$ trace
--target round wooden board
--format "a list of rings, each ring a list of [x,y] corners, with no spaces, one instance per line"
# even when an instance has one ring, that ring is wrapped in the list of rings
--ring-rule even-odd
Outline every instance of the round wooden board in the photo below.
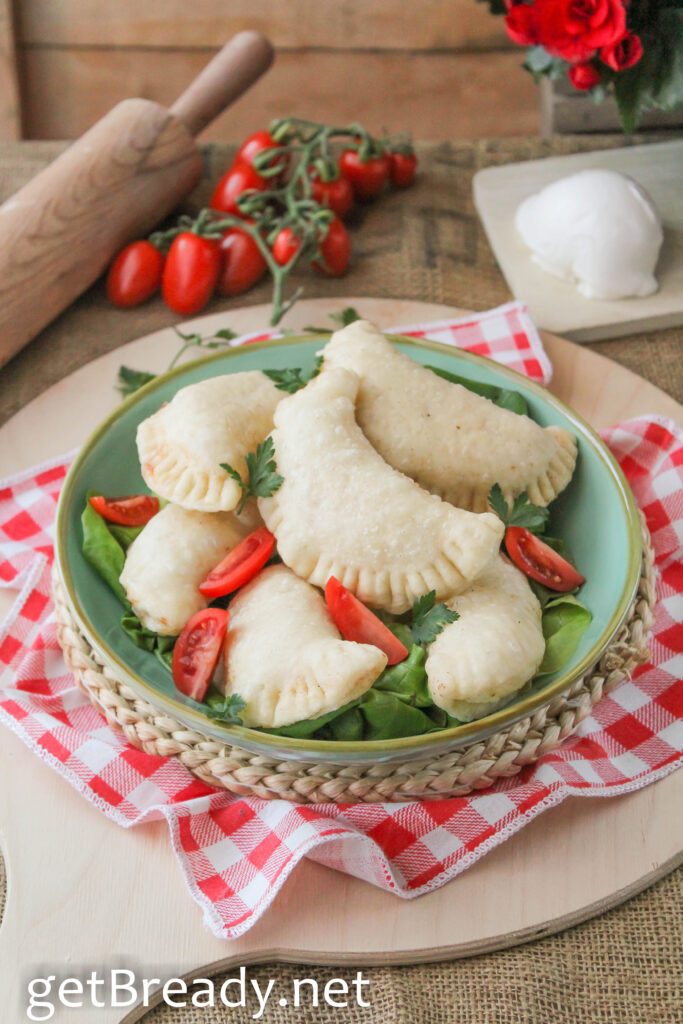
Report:
[[[613,906],[651,884],[683,861],[683,820],[677,810],[683,798],[683,772],[677,772],[636,793],[610,799],[572,799],[545,813],[442,889],[410,902],[307,860],[298,866],[261,922],[240,939],[229,942],[214,939],[203,926],[200,912],[186,893],[163,821],[126,831],[107,820],[26,749],[17,738],[2,729],[0,748],[0,839],[8,870],[8,899],[0,936],[0,1004],[15,1009],[8,1019],[23,1019],[21,981],[42,971],[73,976],[86,967],[135,966],[143,976],[205,975],[221,967],[272,959],[358,965],[416,962],[459,957],[518,944],[571,926]],[[5,476],[77,446],[119,401],[112,385],[120,363],[160,372],[176,349],[177,339],[168,329],[129,344],[85,366],[33,401],[0,430],[0,476]],[[649,411],[683,420],[683,410],[672,398],[613,362],[552,335],[543,336],[556,373],[551,389],[599,428]],[[351,298],[300,302],[287,317],[287,327],[326,322],[328,312],[350,304],[383,327],[439,319],[457,312],[447,307],[406,301]],[[227,324],[242,332],[263,328],[270,307],[258,306],[202,318],[185,326],[207,334]],[[121,1010],[98,1010],[98,1022],[120,1021]],[[80,1021],[78,1012],[62,1010],[60,1021]],[[0,592],[0,618],[9,608],[9,595]],[[139,1020],[145,1010],[132,1010],[125,1021]]]

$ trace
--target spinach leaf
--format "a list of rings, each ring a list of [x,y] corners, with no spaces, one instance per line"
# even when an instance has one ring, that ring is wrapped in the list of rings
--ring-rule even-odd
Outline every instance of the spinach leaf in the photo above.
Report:
[[[133,541],[139,534],[143,528],[142,526],[128,526],[112,523],[106,523],[107,528],[117,541],[125,552]]]
[[[592,613],[571,594],[562,594],[547,601],[543,609],[542,622],[543,633],[546,640],[546,648],[543,660],[537,673],[538,676],[556,672],[564,666],[573,654],[577,647],[581,638],[592,621]]]
[[[86,494],[86,505],[81,517],[83,536],[82,552],[85,558],[106,583],[126,608],[130,607],[125,591],[119,580],[125,561],[124,549],[110,531],[104,519],[92,508],[89,499],[99,492],[92,490]]]
[[[340,708],[311,719],[306,719],[290,725],[277,728],[261,729],[266,733],[294,738],[325,738],[315,735],[326,728],[329,723],[349,710],[355,708],[358,704],[360,699],[356,699]]]
[[[437,730],[441,728],[422,710],[407,703],[392,693],[385,693],[372,687],[361,699],[360,710],[365,720],[365,726],[363,736],[363,740],[384,740],[419,735]]]
[[[443,379],[461,385],[476,394],[488,399],[500,407],[521,415],[528,415],[528,405],[522,394],[516,391],[485,383],[471,380],[435,366],[429,364],[426,368],[431,370]]]
[[[121,627],[137,647],[154,654],[165,667],[170,670],[174,647],[177,637],[158,634],[145,627],[134,612],[130,610],[123,615],[120,621]]]
[[[433,702],[428,690],[426,672],[424,667],[425,649],[415,643],[411,648],[408,658],[396,665],[385,669],[373,685],[373,689],[390,694],[407,703],[417,707],[429,707]]]

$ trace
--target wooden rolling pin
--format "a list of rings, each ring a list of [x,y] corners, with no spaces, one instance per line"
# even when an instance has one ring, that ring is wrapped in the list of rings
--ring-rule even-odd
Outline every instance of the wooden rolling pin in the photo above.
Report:
[[[99,277],[117,251],[134,238],[145,237],[199,181],[203,162],[193,138],[265,72],[274,58],[270,42],[258,32],[244,31],[232,38],[207,66],[169,110],[150,100],[130,99],[122,102],[0,208],[0,367]]]

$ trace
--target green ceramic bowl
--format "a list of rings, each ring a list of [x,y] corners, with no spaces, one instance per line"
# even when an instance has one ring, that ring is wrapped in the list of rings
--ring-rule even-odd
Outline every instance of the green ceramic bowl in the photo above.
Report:
[[[344,743],[283,738],[240,727],[226,727],[209,719],[174,688],[170,673],[151,654],[138,649],[120,628],[121,604],[82,556],[80,518],[88,488],[107,494],[129,494],[145,490],[136,455],[135,436],[139,422],[153,413],[180,388],[216,375],[256,369],[312,366],[315,355],[327,339],[311,336],[250,345],[224,351],[182,366],[158,378],[127,399],[90,437],[70,470],[61,495],[57,515],[56,560],[71,608],[85,636],[118,677],[151,703],[191,728],[252,751],[297,760],[364,763],[433,755],[481,739],[523,717],[564,691],[598,659],[622,624],[637,588],[642,558],[638,513],[632,494],[615,460],[591,428],[559,400],[522,376],[487,359],[433,342],[396,338],[397,347],[418,362],[431,364],[476,380],[516,389],[526,397],[532,417],[541,425],[560,424],[578,437],[579,455],[576,473],[568,489],[553,503],[550,533],[564,537],[587,578],[581,595],[594,617],[569,664],[560,672],[542,678],[504,708],[483,719],[434,734],[384,741]]]

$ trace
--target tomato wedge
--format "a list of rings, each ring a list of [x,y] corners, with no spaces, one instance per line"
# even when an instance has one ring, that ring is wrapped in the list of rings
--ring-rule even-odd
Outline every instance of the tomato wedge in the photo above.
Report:
[[[387,654],[388,665],[395,665],[408,657],[409,651],[382,621],[334,577],[330,577],[325,588],[325,599],[335,624],[346,640],[374,645]]]
[[[235,591],[254,577],[266,563],[273,553],[275,542],[273,534],[265,527],[261,527],[249,535],[234,548],[209,574],[199,586],[200,593],[212,599]]]
[[[145,494],[113,499],[108,499],[100,495],[90,497],[90,503],[94,510],[107,520],[120,525],[129,526],[144,526],[159,510],[160,505],[159,499]]]
[[[172,675],[175,686],[182,693],[198,701],[203,700],[212,678],[221,652],[228,624],[228,611],[217,608],[206,608],[193,615],[185,625],[175,644],[172,661]]]
[[[506,530],[505,543],[508,554],[517,567],[529,577],[555,591],[562,592],[571,591],[585,582],[585,578],[567,561],[559,555],[556,551],[525,528],[510,526]]]

